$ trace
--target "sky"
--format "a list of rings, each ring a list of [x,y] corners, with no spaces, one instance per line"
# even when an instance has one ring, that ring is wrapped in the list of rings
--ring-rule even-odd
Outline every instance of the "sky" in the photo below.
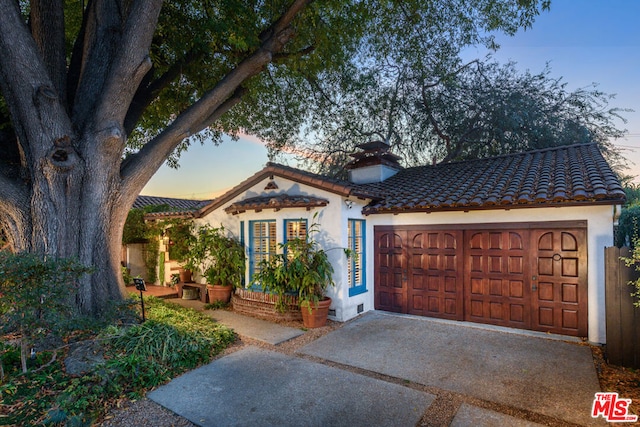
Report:
[[[616,98],[610,101],[609,107],[628,108],[636,111],[622,113],[628,123],[619,123],[617,127],[627,130],[624,137],[613,142],[630,162],[626,174],[636,176],[635,182],[640,182],[640,24],[640,0],[552,0],[551,9],[538,16],[532,28],[520,31],[513,37],[497,34],[496,39],[501,48],[491,56],[500,63],[515,61],[517,70],[538,73],[549,63],[552,78],[561,78],[567,85],[567,91],[598,84],[597,89],[609,94],[615,94]],[[192,199],[210,199],[218,196],[261,169],[268,160],[266,147],[257,139],[249,136],[236,141],[229,140],[218,146],[195,144],[181,157],[179,170],[163,165],[141,192],[146,195]],[[483,48],[469,48],[464,51],[465,59],[483,58],[488,52]]]

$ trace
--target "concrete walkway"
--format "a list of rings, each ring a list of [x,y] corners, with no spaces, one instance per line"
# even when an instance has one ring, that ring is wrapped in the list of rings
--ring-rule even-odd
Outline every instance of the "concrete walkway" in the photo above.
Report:
[[[185,300],[176,298],[172,298],[167,301],[200,311],[214,320],[232,329],[239,335],[253,339],[273,345],[276,345],[304,334],[303,330],[276,324],[276,323],[238,314],[224,309],[212,310],[204,310],[205,304],[197,300]]]
[[[599,388],[589,346],[476,327],[472,325],[375,312],[371,312],[301,348],[293,355],[249,346],[184,375],[148,394],[149,398],[200,426],[236,426],[249,425],[272,426],[414,426],[423,418],[435,425],[470,426],[607,425],[602,419],[591,419],[590,412],[594,394]],[[219,311],[205,311],[225,323],[238,322],[238,333],[258,339],[260,329],[245,328],[234,313]],[[283,326],[265,322],[275,331]]]

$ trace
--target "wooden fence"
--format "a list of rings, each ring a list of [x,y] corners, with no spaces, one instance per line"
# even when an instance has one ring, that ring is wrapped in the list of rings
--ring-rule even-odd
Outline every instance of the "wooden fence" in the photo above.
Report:
[[[610,247],[605,249],[606,275],[605,283],[606,313],[607,358],[609,363],[627,367],[640,368],[640,308],[634,306],[634,300],[630,294],[633,289],[628,282],[637,278],[639,273],[635,269],[626,266],[620,257],[628,257],[631,249],[625,248]]]

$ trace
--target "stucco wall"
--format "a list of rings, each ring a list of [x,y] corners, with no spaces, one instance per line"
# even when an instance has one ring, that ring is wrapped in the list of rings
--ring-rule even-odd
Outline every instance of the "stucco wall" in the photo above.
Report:
[[[275,176],[274,180],[278,190],[265,190],[268,179],[261,181],[199,221],[217,227],[222,225],[236,236],[244,235],[245,245],[249,244],[249,222],[256,220],[276,220],[277,241],[282,242],[284,238],[284,219],[307,219],[309,227],[313,222],[315,212],[321,231],[316,237],[328,251],[335,270],[334,277],[337,286],[328,293],[333,299],[331,310],[335,310],[334,320],[345,321],[358,315],[358,306],[362,305],[365,312],[374,309],[374,262],[373,233],[375,225],[427,225],[509,223],[582,220],[587,221],[588,260],[588,295],[589,341],[605,343],[604,260],[604,247],[613,245],[613,228],[614,206],[596,206],[553,208],[537,208],[490,210],[459,212],[388,214],[362,215],[361,209],[368,202],[351,197],[352,207],[345,204],[345,198],[330,192]],[[349,219],[364,219],[366,223],[366,293],[348,297],[346,259],[342,250],[348,246],[347,225]],[[228,214],[223,210],[233,202],[256,196],[277,195],[285,193],[291,195],[307,195],[327,199],[330,203],[325,207],[308,210],[303,208],[267,209],[257,212],[252,210],[236,215]],[[246,280],[249,280],[247,264]],[[245,232],[240,231],[241,222]]]

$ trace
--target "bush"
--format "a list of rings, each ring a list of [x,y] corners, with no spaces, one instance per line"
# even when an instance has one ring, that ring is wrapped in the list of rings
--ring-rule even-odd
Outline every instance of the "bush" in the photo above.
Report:
[[[77,281],[81,275],[90,272],[90,269],[83,266],[75,260],[40,256],[28,253],[13,254],[8,252],[0,252],[0,323],[0,331],[4,334],[11,332],[17,333],[21,342],[23,372],[27,371],[26,357],[29,347],[33,345],[36,339],[50,335],[58,335],[70,327],[70,321],[76,317],[70,297],[74,295],[77,288]]]
[[[126,396],[136,398],[149,389],[163,383],[187,370],[208,362],[234,340],[233,332],[194,310],[170,304],[153,297],[145,297],[148,322],[126,326],[107,326],[96,338],[104,350],[105,363],[97,366],[91,371],[79,377],[73,377],[65,373],[61,361],[64,357],[62,350],[56,361],[24,375],[14,375],[6,384],[0,384],[0,398],[3,404],[13,409],[2,421],[12,425],[87,425],[104,414],[109,407]],[[5,351],[3,357],[6,361],[15,360],[15,351]]]
[[[638,234],[638,226],[640,223],[640,205],[635,205],[623,209],[619,218],[618,227],[615,238],[615,244],[617,247],[628,246],[634,246],[634,239]]]

